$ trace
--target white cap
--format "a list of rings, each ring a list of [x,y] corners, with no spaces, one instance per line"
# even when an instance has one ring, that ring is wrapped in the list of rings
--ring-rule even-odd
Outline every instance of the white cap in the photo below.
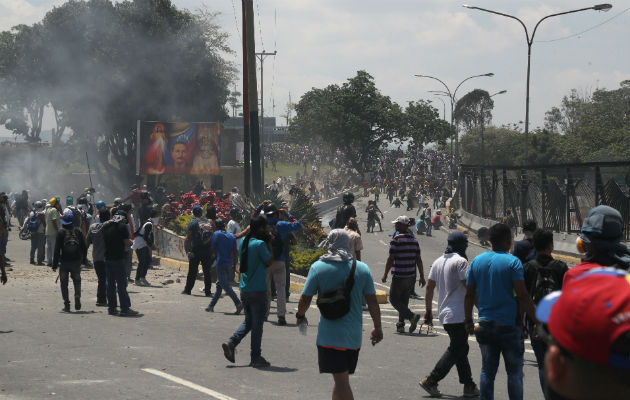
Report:
[[[398,216],[395,221],[391,222],[394,224],[399,223],[406,225],[409,225],[410,219],[406,216]]]

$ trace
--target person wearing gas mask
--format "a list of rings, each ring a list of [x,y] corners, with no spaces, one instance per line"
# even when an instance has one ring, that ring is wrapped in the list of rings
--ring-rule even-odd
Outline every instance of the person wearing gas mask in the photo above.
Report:
[[[136,251],[138,262],[138,266],[136,270],[135,285],[140,286],[151,286],[149,282],[146,279],[147,272],[151,264],[152,259],[151,254],[151,250],[156,248],[154,241],[154,226],[156,226],[158,222],[158,212],[155,208],[150,210],[149,217],[140,227],[135,233],[131,249]]]

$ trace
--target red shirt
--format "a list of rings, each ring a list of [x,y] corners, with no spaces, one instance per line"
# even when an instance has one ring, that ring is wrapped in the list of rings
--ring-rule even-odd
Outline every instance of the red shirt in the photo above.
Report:
[[[569,269],[564,275],[562,287],[564,288],[568,282],[576,278],[586,272],[594,268],[600,268],[604,266],[588,261],[583,261],[583,262]]]

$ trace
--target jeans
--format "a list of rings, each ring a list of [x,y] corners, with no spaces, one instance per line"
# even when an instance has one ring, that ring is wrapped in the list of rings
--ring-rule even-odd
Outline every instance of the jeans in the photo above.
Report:
[[[0,235],[0,256],[4,257],[6,261],[6,249],[8,242],[8,231],[7,229],[3,235]]]
[[[211,275],[211,268],[214,258],[211,254],[198,254],[198,252],[193,251],[194,257],[189,260],[189,268],[186,282],[184,290],[185,292],[190,293],[194,286],[197,277],[199,264],[201,263],[204,277],[204,290],[208,297],[211,293],[211,286],[212,282]]]
[[[466,385],[474,385],[471,369],[467,356],[469,351],[468,336],[464,323],[455,323],[453,324],[444,324],[443,326],[450,338],[450,342],[449,346],[436,365],[430,375],[431,380],[437,383],[446,376],[454,365],[456,366],[460,383]]]
[[[278,317],[284,317],[286,313],[286,292],[285,288],[286,282],[286,266],[285,261],[275,261],[268,267],[266,272],[267,274],[267,315],[269,314],[271,299],[272,301],[271,288],[271,284],[272,278],[275,285],[277,300],[277,313]]]
[[[151,257],[150,248],[147,246],[136,250],[136,253],[138,261],[138,267],[137,265],[135,280],[137,280],[141,278],[145,278],[148,270],[151,263]]]
[[[46,236],[42,233],[35,232],[31,232],[31,240],[30,259],[31,263],[35,261],[35,254],[37,251],[37,263],[43,263],[45,256]]]
[[[494,380],[498,369],[501,353],[503,356],[508,377],[507,381],[509,400],[523,400],[523,365],[524,343],[522,337],[522,327],[518,326],[511,326],[498,324],[492,321],[484,320],[479,321],[480,329],[475,335],[480,347],[482,358],[482,368],[480,380],[480,400],[492,400],[494,397]]]
[[[64,304],[70,304],[68,291],[69,275],[73,282],[74,289],[74,293],[75,297],[80,297],[81,293],[81,283],[80,268],[80,264],[75,263],[67,264],[62,263],[59,268],[59,277],[61,292]]]
[[[431,232],[432,232],[433,225],[430,219],[427,221],[426,234],[427,236],[431,236]]]
[[[94,269],[97,276],[98,281],[97,290],[97,303],[103,303],[107,302],[106,285],[106,268],[105,261],[93,261]]]
[[[409,309],[409,298],[413,291],[415,283],[415,277],[402,278],[392,277],[392,282],[390,288],[389,298],[392,305],[399,313],[399,324],[404,324],[404,320],[413,318],[415,314]]]
[[[267,292],[262,291],[258,292],[241,292],[241,300],[244,308],[245,320],[230,338],[230,342],[236,347],[251,330],[251,351],[250,356],[252,361],[261,356],[261,346],[264,320],[267,309]]]
[[[234,304],[238,306],[240,302],[230,283],[230,277],[233,276],[231,267],[224,267],[226,266],[218,267],[217,265],[217,279],[216,290],[214,296],[211,301],[209,305],[210,307],[214,307],[218,301],[220,297],[223,290],[227,293],[229,297],[233,300]]]
[[[54,235],[46,235],[46,251],[47,255],[46,256],[48,265],[52,265],[53,259],[53,254],[55,246],[56,238],[56,234]]]
[[[126,259],[121,259],[119,260],[106,260],[106,274],[108,307],[110,312],[116,311],[117,305],[117,299],[116,294],[117,292],[120,303],[120,307],[122,311],[126,311],[131,307],[130,298],[127,291]]]

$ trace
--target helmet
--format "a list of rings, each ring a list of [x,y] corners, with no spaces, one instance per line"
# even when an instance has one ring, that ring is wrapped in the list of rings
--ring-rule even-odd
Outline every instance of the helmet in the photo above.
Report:
[[[43,208],[43,203],[41,201],[37,201],[34,203],[34,207],[37,209],[39,209]]]
[[[118,197],[116,198],[115,198],[113,202],[114,204],[114,206],[118,206],[122,203],[122,199]]]
[[[237,188],[236,186],[232,188],[232,192],[234,193],[238,193],[238,186]]]
[[[73,219],[74,217],[72,212],[67,212],[63,214],[62,221],[62,225],[66,226],[74,224],[73,223]]]
[[[66,205],[73,205],[73,202],[74,200],[72,196],[67,196],[66,199]]]
[[[240,210],[238,208],[234,207],[230,209],[230,216],[234,218],[240,215]]]
[[[56,199],[57,198],[53,197],[47,202],[52,206],[55,206],[56,204]]]
[[[97,209],[99,210],[106,207],[106,203],[102,200],[100,200],[96,202],[96,205],[95,203]]]
[[[352,203],[353,202],[355,198],[353,193],[349,192],[345,192],[343,195],[343,203],[348,204]]]
[[[219,218],[215,220],[215,224],[216,228],[221,229],[225,228],[225,223],[223,219],[221,218]]]
[[[269,204],[267,204],[264,208],[264,213],[269,216],[275,214],[278,210],[275,204],[271,203]]]

